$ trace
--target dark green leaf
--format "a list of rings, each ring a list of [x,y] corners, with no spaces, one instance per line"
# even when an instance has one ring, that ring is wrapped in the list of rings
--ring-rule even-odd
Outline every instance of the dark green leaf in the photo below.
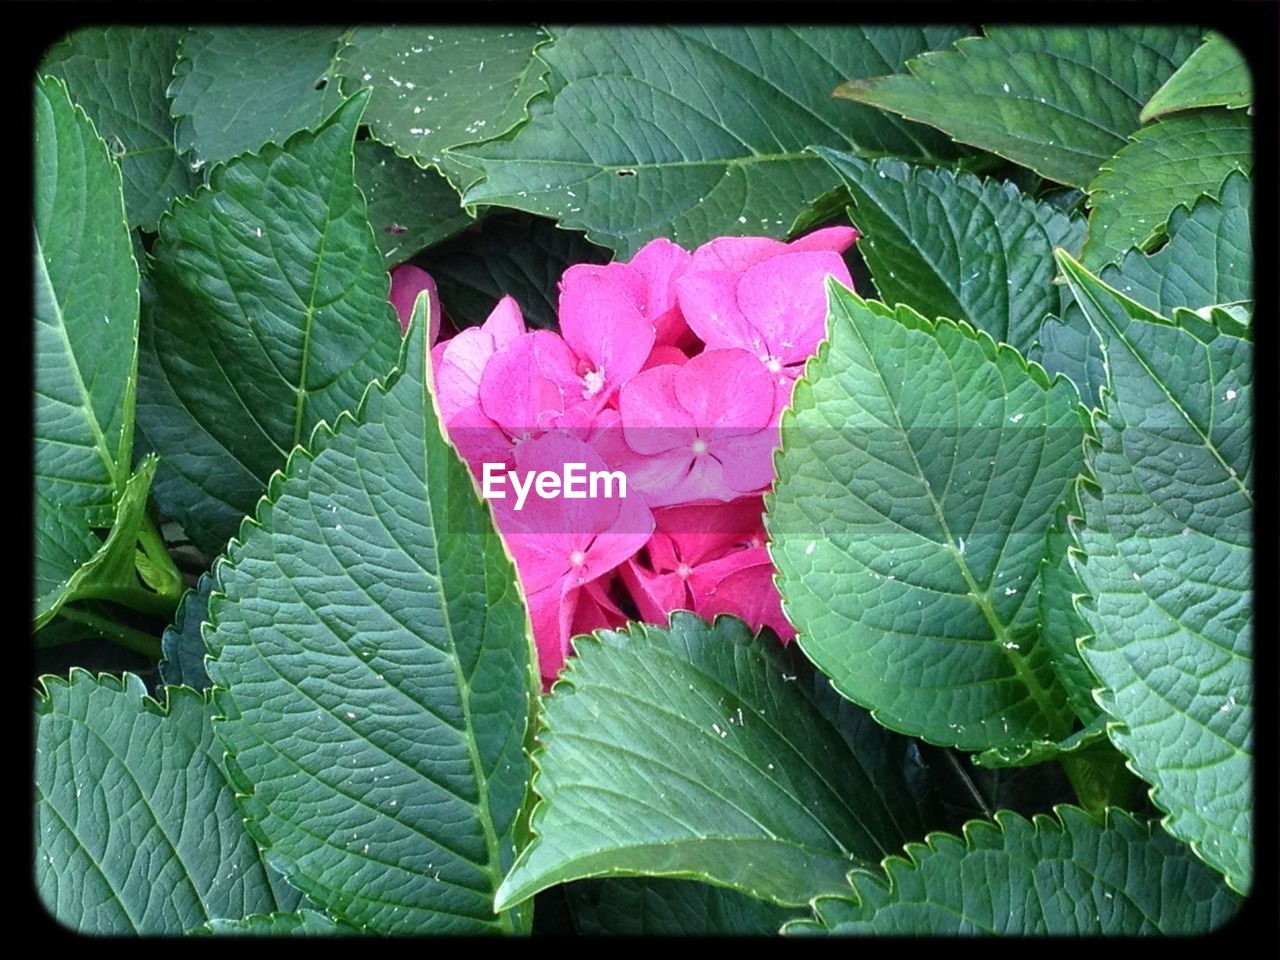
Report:
[[[765,936],[776,934],[785,920],[797,916],[798,908],[785,908],[728,889],[690,881],[643,878],[613,878],[605,880],[585,880],[569,884],[565,888],[578,934],[589,936],[613,935],[632,936]]]
[[[1058,259],[1075,296],[1102,342],[1108,377],[1103,413],[1093,419],[1098,436],[1087,453],[1092,482],[1079,491],[1084,516],[1071,527],[1080,551],[1069,556],[1090,598],[1077,605],[1092,633],[1078,647],[1101,686],[1096,699],[1112,719],[1107,734],[1152,789],[1151,800],[1168,814],[1163,825],[1224,875],[1235,890],[1248,891],[1251,875],[1253,569],[1252,352],[1250,330],[1219,310],[1204,317],[1181,310],[1169,322],[1112,289],[1062,253]]]
[[[527,912],[494,913],[494,890],[515,857],[515,835],[530,776],[525,744],[538,690],[526,617],[513,566],[465,465],[443,437],[428,386],[425,295],[418,302],[399,371],[387,387],[371,386],[357,413],[317,432],[308,451],[297,451],[215,571],[218,582],[210,598],[207,664],[221,718],[216,724],[250,829],[266,849],[266,856],[316,904],[351,924],[384,933],[449,933],[528,930]]]
[[[831,99],[830,90],[842,80],[898,70],[906,59],[962,36],[958,28],[704,27],[578,27],[556,30],[554,42],[537,53],[550,67],[550,96],[535,102],[530,121],[512,137],[451,152],[462,162],[472,164],[486,177],[463,195],[467,203],[500,204],[548,216],[627,257],[652,238],[665,236],[689,248],[723,234],[785,236],[798,213],[839,182],[828,166],[803,148],[816,143],[863,156],[897,155],[920,160],[952,159],[958,152],[944,137],[877,112]]]
[[[368,224],[364,202],[354,180],[352,152],[363,96],[350,100],[315,132],[298,133],[284,148],[273,145],[214,169],[209,185],[163,220],[150,264],[152,295],[145,301],[139,385],[139,423],[151,448],[162,457],[153,492],[164,513],[178,521],[205,554],[216,555],[264,491],[269,477],[322,420],[332,423],[342,411],[354,408],[367,382],[391,370],[400,343],[399,328],[387,298],[390,283]]]
[[[785,610],[799,632],[798,644],[842,693],[870,709],[885,726],[939,744],[980,751],[1069,735],[1074,720],[1039,634],[1038,597],[1046,531],[1081,467],[1085,417],[1073,387],[1062,378],[1052,381],[1010,348],[961,323],[928,321],[907,307],[890,310],[831,283],[828,337],[798,383],[782,424],[783,438],[774,492],[766,497],[768,527]]]
[[[212,918],[271,912],[279,908],[268,871],[246,831],[221,767],[221,750],[211,734],[208,708],[199,693],[183,687],[168,688],[167,706],[148,699],[143,681],[129,673],[121,680],[73,669],[68,680],[47,676],[36,699],[36,881],[43,901],[57,921],[79,932],[98,934],[179,934]]]
[[[373,91],[366,119],[375,138],[392,147],[398,155],[415,158],[421,166],[437,168],[461,190],[473,181],[477,175],[446,154],[449,149],[502,136],[527,120],[529,101],[545,90],[546,65],[534,56],[535,48],[547,39],[543,28],[527,25],[410,27],[378,26],[356,28],[341,51],[338,67],[346,95],[367,87]]]
[[[633,623],[623,632],[605,631],[577,640],[577,651],[546,703],[534,787],[541,799],[532,816],[533,838],[496,894],[499,907],[517,903],[554,884],[591,877],[639,875],[701,880],[793,906],[836,884],[855,861],[873,862],[924,828],[902,774],[905,743],[877,726],[864,712],[835,695],[826,681],[768,631],[757,637],[739,619],[720,617],[714,626],[678,610],[667,629]]]
[[[1252,104],[1252,83],[1248,64],[1232,42],[1220,34],[1210,32],[1204,42],[1152,97],[1142,111],[1141,120],[1145,122],[1169,113],[1210,106],[1243,107]]]
[[[1091,212],[1082,261],[1092,269],[1117,260],[1133,247],[1148,252],[1167,235],[1166,223],[1179,205],[1191,207],[1202,194],[1218,198],[1228,175],[1237,170],[1248,173],[1252,166],[1252,120],[1245,112],[1213,109],[1175,115],[1142,128],[1107,162],[1089,186]]]
[[[937,127],[961,141],[995,153],[1061,183],[1084,187],[1093,180],[1100,165],[1124,146],[1127,136],[1138,129],[1140,108],[1195,48],[1203,33],[1192,27],[1107,26],[1024,26],[987,28],[985,37],[960,40],[954,52],[928,54],[909,62],[910,75],[878,77],[844,84],[836,93]]]
[[[240,936],[275,936],[280,935],[303,936],[333,936],[355,934],[357,930],[323,914],[308,910],[303,910],[296,913],[259,914],[239,919],[215,919],[192,932],[200,934],[214,934]]]
[[[1241,902],[1179,844],[1122,811],[1113,809],[1102,823],[1075,807],[1058,807],[1057,817],[1037,816],[1030,822],[1006,810],[996,814],[996,823],[978,821],[967,824],[962,837],[933,833],[925,842],[908,844],[907,856],[885,860],[884,872],[859,870],[850,875],[853,891],[843,896],[821,896],[815,903],[815,920],[788,923],[787,933],[812,933],[900,935],[993,934],[1084,935],[1205,934],[1232,918]]]
[[[408,259],[420,251],[447,239],[470,226],[475,220],[461,207],[458,194],[440,174],[422,168],[412,161],[398,156],[388,147],[374,141],[360,141],[355,148],[356,178],[368,205],[368,217],[386,265],[392,267]]]
[[[192,193],[199,181],[175,146],[174,129],[167,92],[184,28],[150,27],[88,27],[77,30],[49,51],[40,70],[58,76],[66,83],[73,100],[85,110],[120,166],[129,225],[152,231],[172,198]]]
[[[879,298],[888,303],[905,303],[927,315],[962,320],[1023,351],[1031,345],[1045,316],[1059,309],[1060,299],[1054,281],[1052,251],[1056,246],[1078,251],[1084,239],[1084,222],[1031,199],[1009,183],[949,171],[913,168],[896,160],[867,161],[819,147],[818,153],[843,177],[855,202],[848,215],[863,234],[857,248],[871,269]]]
[[[297,131],[317,127],[342,101],[332,64],[339,45],[339,30],[332,27],[268,27],[216,26],[194,28],[183,37],[170,91],[178,148],[194,154],[197,166],[220,163],[270,142],[282,144]]]
[[[493,215],[456,238],[429,251],[414,261],[436,279],[443,309],[457,328],[482,324],[502,296],[511,295],[520,306],[528,326],[543,329],[558,330],[558,283],[567,266],[577,263],[604,263],[610,259],[609,252],[588,242],[581,233],[560,229],[551,221],[522,214]]]
[[[159,672],[164,683],[171,685],[182,684],[200,690],[206,689],[210,683],[204,664],[206,650],[200,629],[207,617],[208,598],[213,585],[213,577],[205,573],[199,579],[195,588],[186,592],[179,604],[173,625],[165,629],[161,642],[164,659],[159,662]]]

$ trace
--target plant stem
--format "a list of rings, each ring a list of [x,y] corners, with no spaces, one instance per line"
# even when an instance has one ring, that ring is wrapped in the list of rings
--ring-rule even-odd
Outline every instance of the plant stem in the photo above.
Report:
[[[162,656],[161,642],[158,638],[139,630],[119,624],[108,618],[66,605],[58,613],[67,619],[87,625],[98,631],[101,635],[130,650],[154,660],[159,660]]]
[[[185,590],[181,575],[168,551],[167,546],[152,517],[147,515],[139,530],[139,543],[147,561],[142,577],[156,592],[160,596],[172,601],[174,609]]]
[[[1059,759],[1080,805],[1090,813],[1099,814],[1108,806],[1130,807],[1135,796],[1138,782],[1128,771],[1124,764],[1124,758],[1108,742],[1103,741],[1074,753],[1064,755]]]

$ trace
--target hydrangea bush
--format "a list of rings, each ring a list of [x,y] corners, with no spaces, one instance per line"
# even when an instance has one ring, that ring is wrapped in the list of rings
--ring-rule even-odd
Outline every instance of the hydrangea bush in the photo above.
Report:
[[[1258,916],[1252,887],[1269,866],[1253,842],[1252,82],[1242,49],[1205,26],[995,26],[900,27],[89,27],[41,52],[34,81],[34,878],[43,911],[65,930],[113,934],[1197,934]]]

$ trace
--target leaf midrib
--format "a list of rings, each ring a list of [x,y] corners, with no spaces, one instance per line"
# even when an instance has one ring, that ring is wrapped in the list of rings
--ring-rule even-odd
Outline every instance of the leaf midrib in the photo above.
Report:
[[[897,430],[901,435],[946,541],[946,546],[969,589],[971,596],[993,633],[994,640],[1050,726],[1054,739],[1060,739],[1070,733],[1070,721],[1059,711],[1054,709],[1046,691],[1041,685],[1033,670],[1019,650],[1011,648],[1010,644],[1017,646],[1011,638],[1007,627],[1000,621],[991,604],[958,549],[942,510],[926,477],[906,429],[901,420],[899,408],[888,388],[880,365],[862,330],[856,323],[850,322],[849,326],[857,337],[881,388],[882,395],[892,412]]]

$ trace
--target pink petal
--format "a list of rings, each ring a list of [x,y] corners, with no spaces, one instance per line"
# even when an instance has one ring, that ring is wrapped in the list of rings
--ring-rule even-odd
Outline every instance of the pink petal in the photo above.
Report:
[[[658,624],[667,624],[671,610],[692,609],[685,580],[675,573],[654,573],[632,559],[619,568],[620,575],[643,621]]]
[[[492,336],[482,329],[468,328],[432,350],[433,376],[442,415],[447,423],[459,409],[479,402],[479,388],[484,369],[494,352]]]
[[[627,618],[609,596],[610,577],[595,580],[580,588],[577,607],[572,622],[571,635],[576,636],[592,633],[597,630],[617,628],[625,624]]]
[[[761,353],[762,343],[759,335],[750,325],[738,305],[739,274],[721,270],[695,272],[690,270],[677,280],[677,289],[680,309],[688,325],[709,349],[735,347],[747,349],[757,354]]]
[[[495,348],[500,348],[527,332],[518,303],[511,296],[505,296],[500,299],[480,329],[492,337]]]
[[[762,549],[743,551],[697,569],[690,577],[690,589],[694,599],[695,612],[708,620],[719,614],[731,614],[739,617],[756,629],[767,625],[776,631],[784,643],[795,637],[795,632],[782,611],[780,598],[773,580],[774,569],[766,550]]]
[[[696,438],[696,422],[680,403],[676,394],[676,379],[683,369],[669,364],[641,372],[623,386],[619,399],[619,409],[624,436],[629,447],[638,454],[652,455],[672,450],[690,450]]]
[[[848,250],[860,236],[859,230],[850,226],[834,226],[814,231],[791,241],[787,246],[789,252],[816,251],[827,251],[842,254]]]
[[[656,533],[648,548],[655,571],[675,570],[680,562],[693,567],[745,549],[749,545],[762,545],[765,539],[763,524],[763,503],[760,497],[747,497],[721,505],[671,507],[655,512]],[[655,551],[655,543],[664,545]]]
[[[564,340],[579,359],[578,375],[585,378],[588,373],[600,378],[594,382],[584,379],[584,388],[591,397],[598,396],[601,404],[642,368],[655,342],[654,327],[620,285],[601,273],[583,271],[570,283],[566,283],[561,291],[559,319]]]
[[[739,273],[753,265],[785,252],[788,245],[775,239],[764,237],[720,237],[706,243],[694,251],[687,269],[688,273],[712,270]]]
[[[402,264],[391,271],[391,282],[389,300],[395,309],[402,328],[402,333],[407,332],[414,304],[419,293],[424,290],[428,293],[429,305],[429,324],[428,343],[434,344],[439,333],[441,313],[440,303],[435,282],[427,272],[410,264]]]
[[[737,303],[748,323],[767,347],[767,353],[784,363],[796,362],[814,353],[824,335],[827,312],[825,277],[832,276],[848,287],[852,282],[847,268],[840,255],[830,252],[800,252],[780,255],[750,268],[743,273],[737,288]]]
[[[767,426],[773,417],[775,400],[771,377],[755,356],[742,349],[709,349],[688,361],[675,375],[673,387],[677,402],[697,426],[698,434],[708,444],[732,436],[759,431]]]
[[[646,288],[644,316],[655,326],[657,344],[682,346],[690,340],[692,334],[678,306],[675,282],[691,262],[691,254],[665,238],[658,238],[647,244],[638,251],[629,263],[632,270],[643,279]],[[654,365],[651,359],[648,366]]]
[[[496,352],[487,363],[480,383],[479,398],[485,414],[515,438],[531,436],[546,428],[554,415],[563,410],[561,389],[543,374],[535,359],[537,336],[532,333],[518,337]]]
[[[569,642],[572,619],[576,610],[579,591],[570,588],[561,580],[526,596],[538,657],[540,673],[544,681],[552,679],[560,672],[570,648]]]
[[[657,366],[668,365],[680,366],[687,362],[689,358],[683,351],[674,346],[661,344],[656,344],[645,363],[644,369],[650,369]]]

